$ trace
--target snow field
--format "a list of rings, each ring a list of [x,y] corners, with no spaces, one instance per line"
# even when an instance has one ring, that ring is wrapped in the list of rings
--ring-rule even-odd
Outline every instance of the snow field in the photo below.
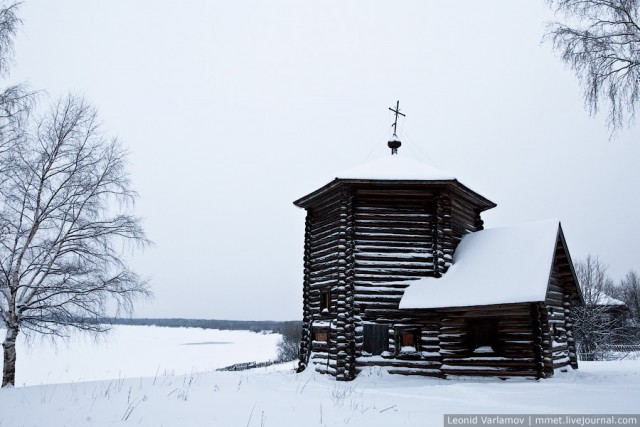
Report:
[[[441,426],[445,413],[638,413],[640,398],[640,361],[622,361],[617,362],[584,362],[580,371],[564,373],[546,381],[463,380],[459,381],[389,375],[379,369],[367,369],[353,382],[336,382],[310,369],[295,375],[290,364],[239,372],[218,372],[70,384],[60,384],[0,390],[0,427],[39,426],[270,426],[282,427],[305,426]]]
[[[52,384],[0,389],[0,427],[115,426],[226,426],[273,427],[313,426],[442,426],[444,414],[461,413],[640,413],[640,359],[610,362],[580,362],[580,370],[561,373],[548,380],[509,380],[468,378],[455,380],[390,375],[380,368],[367,368],[352,382],[338,382],[309,368],[300,374],[294,373],[295,362],[239,372],[206,372],[207,370],[240,362],[273,359],[279,334],[263,335],[249,332],[131,326],[117,326],[106,344],[98,345],[84,338],[74,337],[69,346],[59,345],[56,353],[50,345],[33,344],[25,350],[20,343],[18,383],[37,384],[48,381]]]
[[[281,336],[277,334],[264,334],[247,331],[231,331],[195,328],[174,328],[150,326],[134,326],[116,325],[108,334],[100,337],[97,342],[87,335],[74,335],[66,342],[58,340],[54,343],[39,340],[29,343],[21,336],[17,344],[16,386],[130,378],[135,377],[152,377],[160,375],[175,375],[209,371],[236,363],[272,360],[276,359],[276,345]],[[0,330],[0,338],[4,339],[4,330]]]

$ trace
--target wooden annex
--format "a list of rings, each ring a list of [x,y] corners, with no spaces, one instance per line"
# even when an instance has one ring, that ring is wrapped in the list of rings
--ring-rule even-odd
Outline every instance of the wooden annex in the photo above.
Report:
[[[545,378],[553,375],[556,370],[578,365],[571,321],[572,307],[582,300],[562,229],[558,221],[546,221],[508,229],[485,230],[481,213],[497,205],[464,185],[447,173],[404,157],[402,154],[385,157],[341,175],[326,185],[294,202],[306,211],[304,252],[303,325],[299,370],[311,366],[340,380],[351,380],[365,366],[379,366],[394,374],[447,377],[460,375]]]

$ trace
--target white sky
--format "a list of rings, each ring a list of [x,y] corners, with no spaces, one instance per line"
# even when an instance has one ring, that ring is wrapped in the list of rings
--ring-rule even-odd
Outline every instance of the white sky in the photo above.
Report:
[[[542,39],[546,21],[554,18],[543,1],[518,2],[507,0],[447,2],[437,1],[221,1],[26,0],[20,13],[25,23],[16,43],[16,64],[9,81],[24,81],[57,97],[71,91],[84,95],[98,107],[106,130],[122,139],[132,152],[130,173],[141,197],[135,211],[143,217],[154,246],[134,256],[132,263],[141,274],[152,276],[156,300],[139,306],[136,316],[247,319],[293,319],[301,317],[304,212],[290,203],[375,154],[386,154],[391,106],[399,99],[407,119],[400,123],[401,153],[432,162],[499,205],[483,215],[487,228],[549,218],[560,218],[573,259],[596,253],[607,263],[616,280],[631,268],[639,270],[640,158],[640,125],[624,132],[611,142],[602,116],[591,119],[585,111],[577,81]]]

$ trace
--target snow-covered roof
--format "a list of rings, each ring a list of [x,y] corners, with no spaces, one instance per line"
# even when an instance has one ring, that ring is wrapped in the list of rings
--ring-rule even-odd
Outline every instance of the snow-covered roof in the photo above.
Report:
[[[614,298],[604,293],[600,293],[595,299],[595,303],[596,305],[605,306],[623,306],[627,305],[624,302]]]
[[[337,174],[328,183],[294,202],[296,206],[307,208],[317,198],[336,188],[343,183],[360,183],[365,182],[371,184],[395,184],[402,183],[422,185],[432,183],[438,185],[445,185],[462,195],[474,201],[478,208],[482,211],[495,207],[494,203],[475,192],[461,182],[452,174],[436,167],[431,164],[416,160],[405,154],[392,155],[388,154]]]
[[[400,154],[396,155],[387,155],[373,160],[338,174],[335,178],[342,179],[392,180],[411,180],[430,181],[453,180],[457,179],[452,174],[441,170],[432,165],[415,160],[409,157]]]
[[[460,243],[454,255],[454,263],[441,278],[432,277],[422,278],[411,283],[404,293],[399,307],[405,309],[455,307],[545,301],[560,224],[558,220],[553,219],[514,226],[488,229],[466,235]]]

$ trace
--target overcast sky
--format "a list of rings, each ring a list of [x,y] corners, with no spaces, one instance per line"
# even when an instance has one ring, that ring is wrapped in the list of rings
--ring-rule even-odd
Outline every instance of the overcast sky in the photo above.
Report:
[[[106,133],[119,137],[131,150],[131,176],[140,196],[135,212],[145,218],[146,231],[156,245],[134,255],[131,262],[138,272],[152,278],[156,300],[139,305],[135,316],[244,319],[301,319],[304,213],[291,202],[329,181],[339,172],[386,153],[391,119],[389,109],[398,99],[407,118],[401,122],[402,154],[429,161],[499,205],[483,215],[486,228],[549,218],[560,218],[574,261],[592,253],[611,266],[609,271],[616,280],[630,269],[640,270],[640,167],[640,125],[610,140],[604,116],[588,117],[577,81],[542,39],[547,21],[554,19],[544,1],[341,1],[169,1],[26,0],[20,10],[24,23],[16,42],[15,66],[9,80],[28,82],[33,88],[46,90],[52,100],[70,91],[84,95],[99,109]]]

